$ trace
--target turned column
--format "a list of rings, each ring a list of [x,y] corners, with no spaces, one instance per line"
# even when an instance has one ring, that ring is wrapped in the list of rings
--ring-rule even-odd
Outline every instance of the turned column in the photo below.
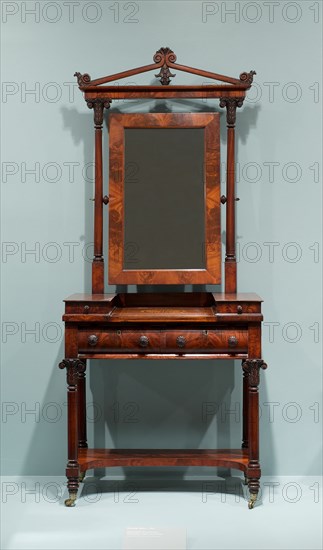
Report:
[[[243,415],[242,421],[243,425],[242,430],[242,449],[248,449],[248,426],[249,406],[248,402],[249,384],[249,375],[247,371],[243,369],[243,402],[242,417]]]
[[[79,484],[78,442],[78,411],[77,388],[79,373],[84,372],[85,368],[85,363],[78,359],[74,359],[66,358],[59,364],[59,368],[63,369],[66,368],[67,384],[67,396],[68,418],[68,459],[66,469],[66,475],[68,479],[67,483],[69,494],[69,499],[64,503],[68,506],[73,506],[75,501]]]
[[[78,382],[77,386],[78,404],[78,448],[88,448],[87,439],[86,412],[86,360],[83,360],[84,365],[84,369],[78,371]]]
[[[103,196],[103,172],[102,149],[102,132],[104,108],[109,108],[112,101],[100,98],[86,100],[88,107],[94,110],[95,144],[95,171],[94,224],[94,256],[92,266],[92,293],[104,293],[104,269],[103,246],[103,202],[105,202]]]
[[[243,98],[227,97],[220,98],[220,107],[226,107],[227,133],[227,164],[226,187],[226,196],[221,198],[221,203],[226,203],[226,246],[225,269],[225,293],[237,293],[236,255],[235,234],[235,146],[235,131],[236,111],[237,107],[241,107],[243,103]]]
[[[253,507],[254,502],[256,499],[259,491],[261,471],[259,461],[259,391],[258,389],[260,378],[259,374],[260,368],[265,369],[267,368],[267,364],[261,359],[246,359],[242,364],[242,369],[247,374],[248,384],[248,449],[249,459],[247,471],[248,484],[250,493],[249,507]]]

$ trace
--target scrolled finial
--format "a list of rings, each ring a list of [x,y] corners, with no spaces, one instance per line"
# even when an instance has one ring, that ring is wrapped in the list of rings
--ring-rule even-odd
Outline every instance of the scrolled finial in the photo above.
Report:
[[[89,85],[91,81],[91,79],[90,75],[86,73],[82,74],[79,72],[75,72],[73,77],[77,77],[77,79],[79,87],[81,87]]]
[[[241,73],[239,77],[239,78],[241,82],[249,85],[249,87],[250,87],[253,81],[253,76],[256,75],[256,71],[253,71],[253,70],[248,73],[246,72]]]
[[[167,63],[175,63],[177,59],[177,57],[173,51],[168,47],[161,47],[155,54],[153,58],[153,61],[158,64],[162,62],[167,65],[169,64]]]

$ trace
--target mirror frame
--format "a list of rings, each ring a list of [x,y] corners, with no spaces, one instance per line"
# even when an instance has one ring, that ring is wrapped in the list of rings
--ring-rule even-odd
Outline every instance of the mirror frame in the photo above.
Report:
[[[108,280],[109,284],[221,284],[221,231],[220,208],[220,128],[219,113],[111,113],[109,117],[109,259]],[[206,265],[205,269],[124,269],[124,228],[125,224],[124,213],[125,163],[125,129],[142,128],[146,129],[157,128],[204,128],[204,161],[205,231],[205,253]]]

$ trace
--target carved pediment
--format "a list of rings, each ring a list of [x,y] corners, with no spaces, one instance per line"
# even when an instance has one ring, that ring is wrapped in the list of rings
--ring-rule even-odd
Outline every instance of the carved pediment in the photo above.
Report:
[[[256,73],[253,71],[240,73],[239,79],[183,65],[177,63],[177,57],[173,51],[168,47],[161,47],[153,56],[154,63],[103,77],[92,80],[88,73],[75,72],[74,76],[76,76],[80,88],[85,91],[91,87],[91,89],[98,87],[98,92],[100,86],[118,80],[146,72],[160,70],[155,76],[159,79],[161,86],[168,86],[176,75],[172,70],[185,72],[220,82],[226,84],[230,89],[230,85],[237,87],[242,90],[246,90],[250,88],[253,81],[253,77]],[[151,86],[145,86],[148,88]]]

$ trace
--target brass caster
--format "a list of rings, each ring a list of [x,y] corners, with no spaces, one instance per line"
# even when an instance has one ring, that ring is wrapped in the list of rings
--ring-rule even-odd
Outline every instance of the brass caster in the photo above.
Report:
[[[85,471],[81,473],[80,474],[78,479],[81,484],[84,480],[86,472]]]
[[[65,506],[68,507],[73,507],[75,506],[75,502],[76,500],[77,494],[71,493],[73,494],[70,494],[69,498],[65,500]]]
[[[257,499],[257,494],[253,493],[251,493],[250,496],[250,500],[248,502],[248,507],[249,509],[253,509],[254,507],[254,505]]]

